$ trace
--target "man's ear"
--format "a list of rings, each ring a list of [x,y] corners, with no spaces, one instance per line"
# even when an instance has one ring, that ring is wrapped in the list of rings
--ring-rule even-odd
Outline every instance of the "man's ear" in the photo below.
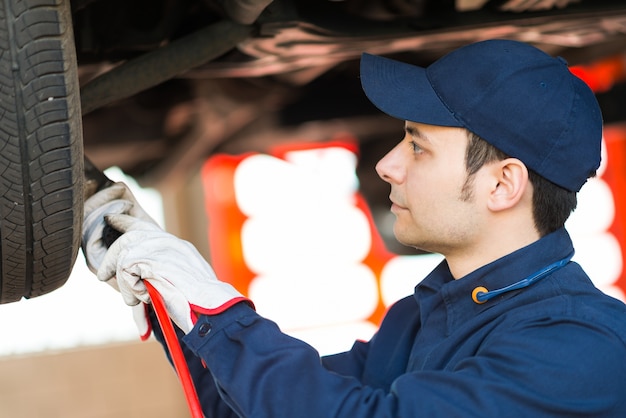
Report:
[[[527,167],[519,160],[515,158],[507,158],[493,164],[490,172],[494,179],[488,202],[489,209],[493,211],[501,211],[516,206],[521,201],[529,187],[529,176]]]

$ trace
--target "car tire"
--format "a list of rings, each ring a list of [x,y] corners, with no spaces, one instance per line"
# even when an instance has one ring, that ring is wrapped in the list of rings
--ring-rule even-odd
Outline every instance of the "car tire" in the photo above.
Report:
[[[0,5],[0,232],[1,243],[0,303],[7,303],[46,294],[62,286],[68,279],[77,256],[80,243],[83,212],[83,156],[82,121],[75,49],[69,0],[4,0]]]

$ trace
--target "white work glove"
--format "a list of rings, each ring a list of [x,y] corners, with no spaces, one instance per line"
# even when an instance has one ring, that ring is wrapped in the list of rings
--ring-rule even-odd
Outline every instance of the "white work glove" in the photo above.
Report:
[[[127,215],[107,215],[107,222],[116,229],[125,233],[109,248],[97,274],[100,281],[108,281],[116,276],[119,289],[126,303],[130,305],[135,305],[141,302],[150,303],[150,297],[143,281],[147,280],[159,292],[163,299],[170,317],[185,333],[189,333],[197,320],[197,314],[215,315],[241,301],[250,301],[229,284],[219,281],[211,267],[192,244],[162,230],[153,224]]]
[[[82,248],[88,268],[95,274],[97,271],[108,248],[106,246],[103,239],[103,234],[106,223],[103,216],[110,214],[127,214],[152,223],[157,225],[155,221],[143,210],[130,190],[123,182],[118,182],[98,192],[86,200],[84,206],[84,216],[82,238]],[[109,284],[116,288],[116,284],[112,280]]]
[[[82,248],[88,268],[95,274],[100,266],[108,249],[103,239],[103,235],[106,223],[104,219],[105,215],[114,214],[128,214],[152,223],[156,226],[156,222],[143,210],[128,187],[123,182],[118,182],[96,193],[85,201],[84,208],[84,216],[82,238]],[[139,304],[132,307],[132,315],[142,341],[148,339],[151,334],[152,329],[147,312],[147,305]],[[115,289],[119,290],[116,281],[112,279],[105,282]]]

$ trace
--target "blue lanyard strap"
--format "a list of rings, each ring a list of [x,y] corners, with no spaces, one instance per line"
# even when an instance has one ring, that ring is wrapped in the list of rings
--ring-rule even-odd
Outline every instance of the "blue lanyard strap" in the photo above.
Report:
[[[547,266],[519,281],[508,286],[498,289],[490,291],[481,286],[475,288],[472,293],[472,298],[476,303],[481,304],[486,302],[494,297],[506,292],[527,287],[545,277],[552,272],[566,265],[572,259],[573,254]]]

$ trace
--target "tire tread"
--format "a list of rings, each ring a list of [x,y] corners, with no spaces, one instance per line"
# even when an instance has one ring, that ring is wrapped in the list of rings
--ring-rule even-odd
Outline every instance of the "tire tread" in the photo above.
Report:
[[[82,131],[79,92],[69,5],[69,1],[41,0],[7,0],[0,3],[0,90],[0,229],[2,264],[0,290],[0,303],[6,303],[49,293],[65,283],[73,267],[80,245],[80,233],[82,221],[83,177]]]

